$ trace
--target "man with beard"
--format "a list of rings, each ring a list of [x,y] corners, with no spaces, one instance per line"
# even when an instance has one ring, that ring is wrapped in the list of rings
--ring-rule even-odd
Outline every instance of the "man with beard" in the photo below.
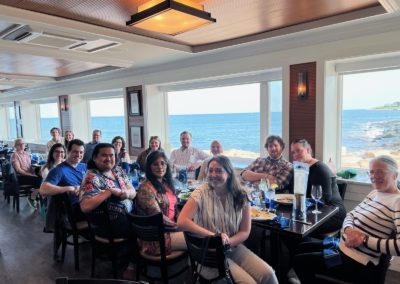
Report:
[[[271,185],[275,183],[278,187],[278,189],[284,189],[289,183],[292,175],[293,165],[283,157],[282,153],[284,149],[285,145],[281,137],[273,135],[267,137],[264,147],[267,151],[269,155],[266,157],[260,157],[258,158],[244,170],[240,173],[243,180],[251,182],[259,182],[261,179],[268,180]]]

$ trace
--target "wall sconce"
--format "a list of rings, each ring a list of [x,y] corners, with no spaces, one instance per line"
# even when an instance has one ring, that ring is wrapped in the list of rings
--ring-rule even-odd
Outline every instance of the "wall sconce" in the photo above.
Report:
[[[308,83],[308,75],[307,71],[302,71],[298,73],[298,87],[297,85],[298,90],[297,93],[299,98],[302,99],[307,99],[308,97],[309,90]]]
[[[204,11],[204,6],[188,0],[152,0],[140,5],[139,5],[137,13],[131,16],[131,20],[125,23],[127,25],[132,26],[150,31],[172,35],[176,35],[201,26],[210,23],[216,22],[216,19],[212,18],[210,13]]]
[[[60,99],[60,107],[61,111],[67,111],[69,110],[69,106],[68,97],[66,96],[61,96]]]

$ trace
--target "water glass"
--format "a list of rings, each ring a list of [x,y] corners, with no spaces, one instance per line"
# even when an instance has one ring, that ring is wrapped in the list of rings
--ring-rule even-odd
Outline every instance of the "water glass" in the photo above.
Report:
[[[321,214],[322,212],[318,210],[318,202],[322,197],[322,189],[321,185],[312,185],[311,191],[311,195],[314,200],[315,204],[315,210],[312,211],[312,213],[317,214]]]

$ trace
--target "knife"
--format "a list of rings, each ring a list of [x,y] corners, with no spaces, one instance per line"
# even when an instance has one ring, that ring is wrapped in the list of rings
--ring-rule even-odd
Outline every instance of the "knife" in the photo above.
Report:
[[[312,225],[312,223],[310,222],[300,220],[292,219],[293,222],[296,222],[301,223],[307,225]]]

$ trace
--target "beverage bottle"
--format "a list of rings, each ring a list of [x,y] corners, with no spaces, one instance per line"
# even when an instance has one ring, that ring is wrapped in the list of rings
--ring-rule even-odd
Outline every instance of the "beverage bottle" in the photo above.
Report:
[[[137,187],[139,184],[139,177],[136,169],[135,168],[131,176],[131,181],[134,188],[138,188]]]
[[[273,210],[275,207],[275,191],[272,187],[268,187],[266,197],[266,201],[268,198],[269,204],[268,208],[271,210]]]

